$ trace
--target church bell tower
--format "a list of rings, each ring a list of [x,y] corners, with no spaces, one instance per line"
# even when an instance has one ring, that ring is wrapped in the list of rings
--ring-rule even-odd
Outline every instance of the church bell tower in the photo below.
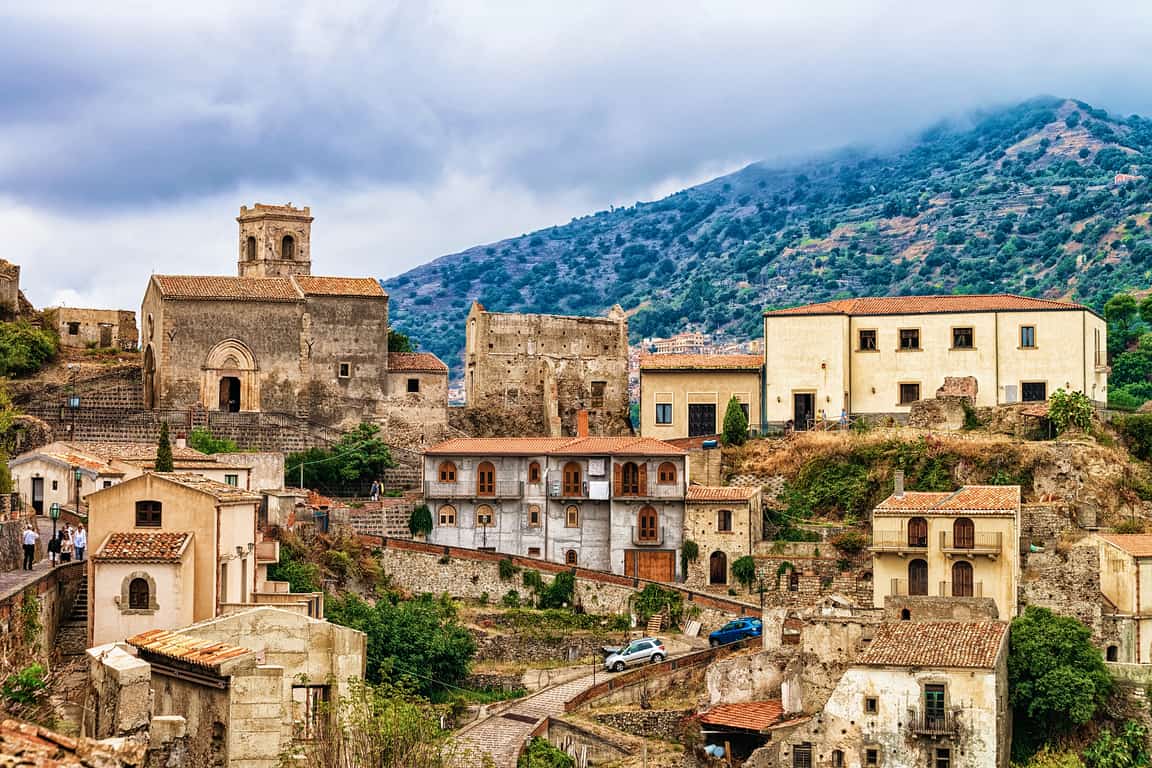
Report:
[[[257,203],[251,208],[242,205],[237,220],[239,224],[239,250],[238,273],[240,277],[286,277],[294,275],[311,275],[310,246],[310,228],[313,220],[308,206],[298,210],[291,205],[268,205]]]

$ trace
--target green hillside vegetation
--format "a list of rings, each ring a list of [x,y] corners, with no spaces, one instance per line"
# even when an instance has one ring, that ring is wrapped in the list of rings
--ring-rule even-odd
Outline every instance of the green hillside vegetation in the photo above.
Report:
[[[690,327],[740,339],[760,336],[763,309],[848,296],[1002,291],[1083,301],[1099,311],[1114,293],[1146,290],[1152,268],[1152,121],[1138,116],[1119,118],[1079,101],[1043,98],[984,114],[965,124],[944,123],[927,130],[905,151],[887,155],[852,151],[790,169],[774,169],[758,164],[660,200],[573,219],[570,223],[443,257],[389,281],[394,324],[458,370],[466,311],[474,298],[492,310],[599,315],[617,302],[629,311],[632,338],[668,335]]]

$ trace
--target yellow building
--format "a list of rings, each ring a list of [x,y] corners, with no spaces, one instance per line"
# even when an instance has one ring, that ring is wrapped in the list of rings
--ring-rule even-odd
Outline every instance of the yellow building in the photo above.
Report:
[[[1017,588],[1019,569],[1019,531],[1020,486],[966,486],[954,492],[903,492],[903,477],[897,475],[896,492],[876,507],[873,513],[873,537],[874,607],[883,608],[887,597],[990,598],[995,602],[1000,620],[1009,621],[1017,612]]]
[[[729,400],[735,396],[743,406],[750,425],[758,425],[760,421],[761,358],[756,355],[686,355],[667,354],[642,356],[640,360],[640,433],[644,436],[664,440],[689,437],[718,435],[722,430],[724,417]]]
[[[698,556],[695,562],[689,562],[685,581],[691,586],[699,588],[710,586],[726,589],[733,581],[731,574],[732,563],[739,558],[753,553],[755,544],[763,538],[762,493],[760,487],[717,487],[690,485],[687,490],[685,518],[685,538],[694,541],[698,548]]]
[[[765,312],[765,421],[779,426],[791,422],[800,430],[821,417],[837,420],[841,413],[905,416],[915,400],[932,397],[947,377],[975,377],[978,386],[976,405],[987,406],[1025,401],[1044,401],[1058,388],[1081,391],[1100,404],[1107,401],[1106,322],[1086,306],[1057,301],[1001,294],[994,295],[882,297],[839,300]]]
[[[1140,534],[1097,534],[1100,556],[1100,590],[1109,602],[1116,618],[1129,620],[1116,622],[1121,630],[1120,645],[1106,648],[1106,660],[1147,664],[1152,662],[1152,535]]]

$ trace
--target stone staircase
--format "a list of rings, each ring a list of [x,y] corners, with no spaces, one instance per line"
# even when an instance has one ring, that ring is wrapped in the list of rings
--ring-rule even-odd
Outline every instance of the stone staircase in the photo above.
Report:
[[[87,645],[88,595],[88,577],[86,569],[78,584],[78,590],[70,611],[58,629],[56,637],[56,645],[62,656],[76,656],[81,655],[85,652]]]

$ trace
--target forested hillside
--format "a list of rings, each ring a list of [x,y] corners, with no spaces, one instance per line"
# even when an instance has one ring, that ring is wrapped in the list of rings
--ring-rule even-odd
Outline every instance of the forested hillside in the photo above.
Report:
[[[1099,310],[1116,291],[1145,289],[1152,266],[1152,120],[1139,117],[1118,118],[1082,102],[1045,98],[977,116],[964,125],[942,124],[925,131],[908,150],[888,155],[848,152],[786,170],[755,165],[657,201],[595,213],[563,225],[446,256],[388,281],[394,323],[459,371],[464,317],[473,298],[495,310],[597,315],[618,302],[629,312],[632,337],[667,335],[691,327],[737,338],[758,337],[762,309],[845,296],[1002,291],[1083,301]]]

